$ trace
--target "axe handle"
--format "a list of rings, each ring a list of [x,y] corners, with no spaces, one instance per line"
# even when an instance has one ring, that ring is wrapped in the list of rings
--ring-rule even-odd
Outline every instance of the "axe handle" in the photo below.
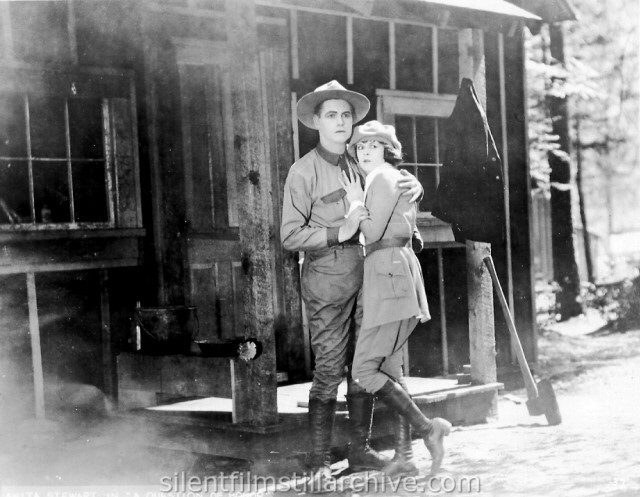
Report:
[[[538,391],[524,354],[518,334],[505,297],[498,279],[494,264],[490,255],[482,259],[489,271],[494,287],[495,292],[498,298],[507,323],[512,340],[512,345],[515,351],[522,374],[529,399],[534,399],[538,397]]]

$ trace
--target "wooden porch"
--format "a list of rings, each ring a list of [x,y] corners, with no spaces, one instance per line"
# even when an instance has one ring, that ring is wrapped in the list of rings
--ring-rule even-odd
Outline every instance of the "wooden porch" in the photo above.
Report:
[[[246,461],[250,467],[253,461],[271,460],[271,464],[292,464],[291,459],[302,458],[310,446],[307,422],[308,393],[311,386],[310,382],[277,387],[277,423],[269,426],[258,426],[232,422],[233,400],[229,398],[209,397],[174,400],[158,405],[127,411],[123,416],[140,419],[152,425],[163,426],[164,434],[175,432],[176,437],[166,436],[162,448],[167,449],[188,451]],[[428,378],[406,377],[408,389],[421,409],[428,417],[444,416],[458,426],[483,423],[495,414],[493,404],[498,391],[504,387],[501,383],[490,383],[481,385],[459,384],[456,378]],[[339,387],[337,412],[332,443],[332,452],[336,461],[345,457],[350,430],[345,398],[346,390],[346,380]],[[382,405],[376,405],[372,434],[372,444],[381,449],[391,448],[393,426],[389,411]],[[186,436],[187,432],[200,433],[206,429],[206,436]]]

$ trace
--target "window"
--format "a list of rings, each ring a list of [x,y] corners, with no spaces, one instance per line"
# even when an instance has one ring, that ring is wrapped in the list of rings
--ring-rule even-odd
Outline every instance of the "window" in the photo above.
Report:
[[[46,71],[33,67],[3,67],[0,91],[0,230],[42,230],[142,228],[139,169],[137,150],[137,128],[133,89],[133,73],[129,71],[96,68],[73,71]]]
[[[404,162],[401,167],[408,170],[420,180],[426,193],[419,206],[419,213],[427,213],[431,211],[434,197],[438,184],[440,175],[439,169],[442,164],[442,123],[452,112],[457,95],[438,95],[429,93],[382,90],[377,90],[378,106],[378,119],[395,126],[398,138],[402,144],[404,155]]]
[[[112,225],[114,220],[109,203],[109,182],[105,123],[108,116],[106,99],[86,97],[63,97],[22,93],[0,94],[0,224],[20,225],[25,224],[45,226],[49,225],[80,226],[86,223]]]
[[[377,104],[377,118],[383,122],[395,125],[398,137],[403,146],[405,162],[401,167],[408,170],[420,180],[426,193],[419,205],[419,211],[424,218],[431,211],[440,176],[440,168],[442,164],[442,124],[454,108],[460,77],[460,46],[459,31],[452,29],[396,23],[394,29],[395,64],[391,67],[393,85],[390,90],[380,89],[376,90]]]
[[[395,115],[395,125],[398,138],[403,145],[405,158],[402,167],[416,176],[424,187],[424,196],[419,205],[419,212],[427,212],[431,211],[433,200],[439,180],[439,169],[441,165],[440,128],[441,118],[410,115]]]

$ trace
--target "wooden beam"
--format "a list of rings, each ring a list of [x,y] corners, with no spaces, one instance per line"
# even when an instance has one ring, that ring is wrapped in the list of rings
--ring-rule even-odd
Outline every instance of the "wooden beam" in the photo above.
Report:
[[[2,55],[5,61],[13,60],[13,40],[11,23],[10,18],[9,2],[0,2],[0,18],[2,26],[2,39],[4,51]]]
[[[389,90],[396,90],[396,54],[395,31],[395,22],[389,22]],[[380,114],[378,117],[381,118]]]
[[[294,153],[294,161],[296,161],[300,158],[299,135],[299,126],[298,122],[296,109],[297,99],[297,93],[292,91],[291,96],[291,107],[292,133]]]
[[[506,250],[507,280],[507,296],[511,315],[515,318],[513,281],[512,260],[511,245],[512,247],[511,234],[510,207],[509,166],[508,129],[507,125],[506,106],[506,87],[504,55],[504,38],[502,33],[498,33],[499,82],[500,88],[500,106],[502,149],[503,183],[505,218]]]
[[[70,0],[67,0],[68,17],[67,20],[67,28],[69,39],[69,43],[70,57],[72,64],[76,65],[79,63],[76,30],[76,21],[74,1]]]
[[[483,384],[495,382],[497,378],[493,299],[491,277],[483,262],[484,258],[491,255],[490,244],[466,241],[467,259],[467,279],[468,291],[469,325],[470,355],[472,383],[477,384]]]
[[[346,19],[346,28],[347,50],[347,84],[352,85],[354,84],[354,58],[353,35],[353,17],[349,16]]]
[[[40,338],[40,332],[38,314],[35,275],[32,271],[26,274],[28,299],[29,324],[32,358],[36,419],[45,419],[44,384]]]
[[[437,247],[438,282],[441,329],[441,343],[442,371],[445,376],[449,374],[448,345],[447,323],[446,314],[445,280],[444,278],[443,251],[442,247]]]
[[[263,124],[262,114],[265,110],[261,92],[255,6],[253,0],[226,0],[225,4],[230,76],[233,83],[231,96],[234,132],[234,148],[239,198],[244,199],[239,204],[239,233],[244,281],[242,286],[243,318],[242,328],[245,335],[254,336],[263,343],[263,354],[257,361],[249,363],[238,361],[233,362],[234,415],[236,422],[262,426],[275,424],[277,420],[277,387],[275,346],[274,313],[272,290],[274,284],[273,263],[270,240],[274,222],[271,201],[271,170],[266,155],[267,140]]]
[[[289,10],[290,18],[290,31],[291,63],[291,75],[292,79],[299,79],[299,61],[298,38],[298,17],[297,10]]]
[[[167,299],[165,292],[165,266],[164,262],[165,246],[165,233],[163,221],[163,209],[164,205],[162,176],[160,158],[159,139],[159,106],[157,69],[159,65],[158,48],[150,34],[153,30],[149,26],[150,20],[143,16],[142,37],[144,55],[143,60],[145,104],[147,119],[147,135],[150,172],[151,206],[151,218],[153,241],[153,262],[156,291],[156,298],[159,305],[165,304]]]
[[[110,301],[109,296],[109,275],[107,269],[101,269],[99,274],[100,282],[100,297],[101,319],[102,364],[103,366],[103,377],[104,393],[113,399],[115,393],[114,386],[114,369],[111,339]]]
[[[472,382],[476,384],[485,384],[497,382],[495,326],[491,277],[482,259],[491,255],[490,244],[466,240],[467,275],[470,357]],[[479,100],[483,108],[486,109],[486,81],[483,34],[480,30],[469,30],[461,31],[459,36],[460,62],[460,78],[468,77],[472,80]],[[497,415],[497,391],[491,401],[490,416]]]

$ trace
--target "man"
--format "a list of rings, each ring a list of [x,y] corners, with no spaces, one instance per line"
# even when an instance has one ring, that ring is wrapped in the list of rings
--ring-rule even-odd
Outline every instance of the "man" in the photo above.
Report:
[[[346,89],[336,81],[332,81],[301,97],[297,105],[297,117],[305,126],[319,131],[319,145],[291,166],[285,185],[281,230],[281,239],[285,250],[305,252],[301,281],[301,291],[307,314],[312,348],[315,355],[315,372],[309,396],[309,416],[312,446],[310,465],[315,474],[330,477],[330,449],[338,387],[344,375],[345,368],[351,364],[355,339],[353,331],[358,329],[362,314],[360,301],[364,258],[357,231],[359,223],[367,214],[363,207],[356,208],[346,217],[349,206],[340,182],[342,171],[355,171],[355,164],[349,164],[345,147],[352,133],[352,125],[363,119],[369,111],[370,103],[364,95]],[[374,398],[354,382],[347,373],[347,402],[351,427],[351,442],[348,455],[349,465],[353,470],[380,469],[390,461],[369,447]],[[415,177],[408,174],[402,185],[413,202],[422,195],[422,187]]]

